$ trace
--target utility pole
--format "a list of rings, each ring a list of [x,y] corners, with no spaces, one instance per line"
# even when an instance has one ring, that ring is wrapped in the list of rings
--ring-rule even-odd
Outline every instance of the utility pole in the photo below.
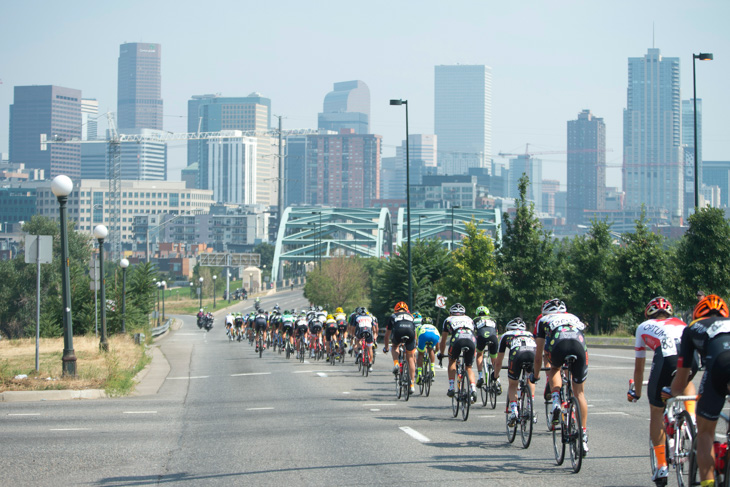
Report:
[[[278,187],[278,196],[277,227],[277,233],[282,221],[283,216],[284,194],[284,175],[283,152],[283,148],[282,115],[274,115],[278,120]]]

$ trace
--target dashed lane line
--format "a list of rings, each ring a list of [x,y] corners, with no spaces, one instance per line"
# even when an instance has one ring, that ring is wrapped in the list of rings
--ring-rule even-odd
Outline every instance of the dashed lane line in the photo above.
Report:
[[[8,416],[39,416],[42,414],[38,413],[9,413]]]
[[[272,410],[275,408],[273,407],[258,407],[254,408],[247,408],[246,411],[253,411],[268,410]]]
[[[432,441],[427,437],[409,427],[399,427],[399,429],[418,441],[424,443]]]
[[[157,414],[157,411],[124,411],[123,414]]]
[[[255,372],[251,373],[246,373],[232,374],[230,375],[231,377],[248,376],[267,375],[269,375],[272,373],[270,372]]]

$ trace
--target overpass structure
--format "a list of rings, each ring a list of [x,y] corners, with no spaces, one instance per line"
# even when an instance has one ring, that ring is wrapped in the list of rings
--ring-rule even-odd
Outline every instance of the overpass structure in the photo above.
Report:
[[[501,241],[502,223],[501,214],[498,209],[481,209],[455,207],[451,208],[411,208],[411,240],[422,239],[440,239],[447,248],[452,249],[459,245],[462,236],[466,235],[465,224],[471,221],[477,222],[480,229],[484,229],[496,242]],[[407,242],[407,215],[406,208],[401,207],[398,211],[395,224],[396,246],[399,246]]]
[[[312,207],[288,207],[284,211],[276,240],[271,280],[276,282],[290,275],[304,270],[306,265],[312,263],[320,265],[323,260],[341,256],[388,257],[392,251],[393,238],[390,211],[386,208],[374,208],[360,209],[311,206]],[[284,266],[290,268],[285,273]]]

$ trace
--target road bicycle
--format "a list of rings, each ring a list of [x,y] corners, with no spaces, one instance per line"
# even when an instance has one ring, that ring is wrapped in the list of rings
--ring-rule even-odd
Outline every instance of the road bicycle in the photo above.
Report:
[[[402,338],[398,346],[398,364],[399,362],[398,372],[395,378],[397,399],[404,397],[404,401],[408,401],[410,394],[410,372],[405,347],[405,343],[408,337]]]
[[[432,368],[433,364],[431,360],[431,354],[433,350],[433,346],[431,342],[427,342],[426,345],[424,357],[422,365],[422,372],[419,386],[420,390],[420,394],[428,397],[430,393],[430,389],[434,379],[434,374]]]
[[[561,405],[559,417],[559,423],[552,428],[554,453],[557,466],[562,464],[565,457],[565,450],[567,445],[570,454],[572,469],[576,474],[580,471],[585,453],[583,449],[581,412],[578,400],[573,396],[571,368],[577,359],[576,355],[567,355],[562,366],[563,374],[563,385],[560,391],[560,401]]]
[[[547,432],[553,432],[552,411],[552,396],[550,388],[549,381],[546,381],[544,392],[544,402]],[[561,389],[561,397],[564,397],[567,393],[566,389],[567,387],[567,380],[565,371],[562,367],[560,371],[562,384]],[[546,367],[539,369],[542,371],[549,371],[550,367]]]
[[[494,377],[494,369],[490,360],[486,356],[482,362],[482,374],[484,378],[483,384],[480,388],[481,397],[483,406],[487,406],[488,402],[492,410],[496,408],[497,397],[501,392],[497,381]]]
[[[263,353],[263,343],[264,345],[263,337],[263,333],[259,331],[257,334],[256,345],[259,356],[259,358],[261,358]]]
[[[678,396],[667,399],[665,407],[664,416],[666,461],[668,465],[674,468],[676,474],[679,487],[686,487],[690,486],[688,464],[692,449],[692,444],[696,434],[696,428],[693,420],[688,412],[683,409],[683,401],[696,400],[696,396]],[[653,445],[650,440],[649,446],[652,475],[656,474],[657,466]]]
[[[368,352],[367,336],[364,334],[361,340],[359,355],[360,359],[359,362],[361,370],[363,376],[368,377],[371,365],[370,356]]]
[[[715,456],[715,466],[714,470],[715,484],[718,487],[730,487],[730,414],[726,411],[722,411],[718,419],[715,431],[715,436],[713,445]],[[688,485],[695,486],[699,486],[700,482],[696,456],[697,436],[693,438],[691,453],[689,457],[688,468]],[[726,399],[726,407],[730,400],[730,395]]]
[[[530,446],[532,436],[534,419],[533,402],[532,393],[529,384],[528,376],[533,367],[533,363],[523,363],[517,391],[517,408],[518,412],[517,419],[511,423],[510,421],[509,398],[507,399],[506,424],[508,442],[512,443],[515,439],[518,426],[520,427],[520,431],[522,444],[525,449]]]
[[[464,422],[468,419],[471,401],[471,397],[470,386],[465,364],[464,354],[470,347],[462,347],[456,361],[455,388],[452,398],[452,411],[453,417],[457,417],[460,411]]]
[[[306,341],[305,343],[305,338],[302,336],[299,340],[299,350],[298,354],[300,362],[303,363],[305,359],[307,348]]]

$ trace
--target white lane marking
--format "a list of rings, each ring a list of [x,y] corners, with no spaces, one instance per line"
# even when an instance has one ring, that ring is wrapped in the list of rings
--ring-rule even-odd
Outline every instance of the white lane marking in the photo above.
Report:
[[[157,411],[124,411],[123,414],[157,414]]]
[[[42,414],[38,413],[9,413],[8,416],[39,416]]]
[[[345,394],[350,394],[350,392],[348,391],[345,391],[341,393]]]
[[[370,411],[373,412],[377,412],[381,410],[377,408],[376,408],[371,408]]]
[[[394,406],[397,404],[393,403],[373,403],[369,404],[364,404],[363,406],[367,407],[380,406]]]
[[[245,410],[250,411],[267,410],[272,410],[275,408],[273,407],[259,407],[255,408],[248,408]]]
[[[635,357],[630,357],[611,355],[602,354],[591,352],[589,352],[589,356],[592,357],[598,356],[597,357],[612,358],[635,361]]]
[[[230,375],[231,377],[248,376],[267,375],[269,375],[272,373],[270,372],[258,372],[254,373],[246,373],[232,374]]]
[[[209,378],[209,376],[193,376],[189,377],[169,377],[165,380],[181,380],[196,379],[200,379]]]
[[[316,374],[317,376],[325,378],[329,376],[325,373],[320,372]]]
[[[628,416],[629,414],[624,412],[620,412],[616,411],[617,412],[595,412],[590,414],[595,415],[623,415]]]
[[[430,442],[430,439],[415,430],[414,430],[409,427],[399,427],[400,430],[404,431],[404,432],[418,441],[424,443],[426,442]]]
[[[481,418],[493,418],[497,416],[494,415],[482,415],[477,417]]]
[[[201,334],[197,333],[177,333],[174,335],[179,336],[198,336]]]
[[[49,431],[87,431],[92,429],[90,428],[59,428],[55,429],[49,429]]]

